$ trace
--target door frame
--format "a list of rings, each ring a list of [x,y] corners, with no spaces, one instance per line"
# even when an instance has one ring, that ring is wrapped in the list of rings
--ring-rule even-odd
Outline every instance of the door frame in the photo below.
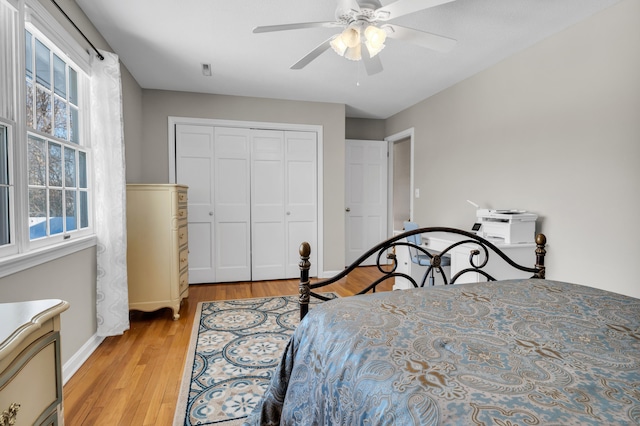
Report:
[[[324,233],[323,200],[324,193],[323,188],[323,176],[324,172],[323,163],[323,127],[320,125],[312,125],[284,123],[247,121],[168,116],[168,151],[169,183],[176,183],[176,134],[175,130],[177,124],[194,125],[200,125],[218,127],[233,127],[253,129],[297,131],[315,132],[317,136],[316,152],[317,166],[317,198],[316,202],[317,214],[317,248],[315,248],[317,255],[317,273],[319,277],[323,275],[324,267]]]
[[[389,238],[394,231],[393,226],[394,215],[393,217],[393,203],[390,201],[393,200],[393,180],[394,170],[393,166],[394,162],[393,151],[393,144],[402,140],[409,138],[410,140],[410,198],[409,196],[410,203],[409,210],[411,220],[414,220],[414,152],[414,128],[412,127],[384,138],[389,144],[389,155],[388,159],[389,163],[388,170],[388,211],[387,215],[388,221],[388,226]]]

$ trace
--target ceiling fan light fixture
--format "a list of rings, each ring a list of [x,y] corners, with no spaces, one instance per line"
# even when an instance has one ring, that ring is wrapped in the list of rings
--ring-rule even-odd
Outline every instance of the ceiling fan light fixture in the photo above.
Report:
[[[365,44],[371,58],[378,54],[385,46],[386,37],[387,35],[385,30],[374,25],[369,25],[365,30],[365,37],[366,39]]]
[[[382,50],[385,46],[386,45],[382,44],[378,46],[374,46],[367,40],[365,43],[365,45],[369,54],[369,57],[372,58],[382,51]]]
[[[359,29],[355,26],[349,26],[344,30],[340,36],[347,47],[352,48],[359,46],[361,41],[360,37],[360,33]]]
[[[340,34],[331,40],[330,45],[337,54],[341,56],[344,56],[345,52],[346,51],[348,47],[344,42],[344,41],[341,36],[341,34]]]
[[[365,37],[368,42],[374,47],[378,47],[383,46],[386,40],[387,34],[385,30],[381,28],[374,25],[369,25],[365,30]]]
[[[358,61],[362,59],[361,48],[361,44],[357,44],[355,47],[351,47],[347,48],[344,54],[344,58],[354,61]]]

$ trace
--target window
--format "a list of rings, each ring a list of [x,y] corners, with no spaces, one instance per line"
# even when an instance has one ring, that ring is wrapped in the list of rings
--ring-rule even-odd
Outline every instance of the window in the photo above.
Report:
[[[28,175],[29,239],[34,240],[61,235],[66,236],[73,232],[89,227],[89,214],[87,176],[87,150],[82,148],[79,127],[80,112],[81,108],[78,95],[78,72],[50,48],[47,44],[27,30],[25,34],[26,118],[28,132]]]
[[[75,42],[37,0],[12,1],[0,0],[0,256],[1,276],[58,256],[91,245],[90,239],[76,238],[92,235],[91,188],[91,152],[85,124],[88,114],[89,54]],[[20,7],[24,7],[23,13],[19,13]]]

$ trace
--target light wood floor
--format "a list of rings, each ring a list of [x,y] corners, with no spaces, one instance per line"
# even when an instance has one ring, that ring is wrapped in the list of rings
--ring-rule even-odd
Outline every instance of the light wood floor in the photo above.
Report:
[[[198,303],[202,301],[225,300],[298,294],[298,280],[279,280],[273,281],[190,285],[189,296],[181,306],[179,320],[173,322],[171,310],[165,309],[151,313],[131,312],[130,329],[121,336],[107,338],[67,383],[63,388],[65,425],[69,426],[90,425],[152,425],[156,426],[171,425],[178,396],[189,340]],[[334,291],[341,296],[352,295],[374,280],[379,274],[375,267],[363,267],[353,272],[348,279],[323,289],[327,291]],[[390,280],[379,286],[378,291],[390,291],[394,282]]]

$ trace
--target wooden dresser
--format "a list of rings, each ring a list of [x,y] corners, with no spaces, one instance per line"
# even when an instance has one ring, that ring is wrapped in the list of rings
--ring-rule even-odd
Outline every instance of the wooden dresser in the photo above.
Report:
[[[0,303],[0,424],[31,425],[64,425],[61,363],[60,354],[60,314],[70,306],[67,302],[56,299],[9,303]]]
[[[174,321],[178,319],[181,301],[188,296],[188,244],[187,187],[182,185],[168,184],[127,184],[127,256],[129,303],[130,310],[153,311],[167,307],[172,309]]]

